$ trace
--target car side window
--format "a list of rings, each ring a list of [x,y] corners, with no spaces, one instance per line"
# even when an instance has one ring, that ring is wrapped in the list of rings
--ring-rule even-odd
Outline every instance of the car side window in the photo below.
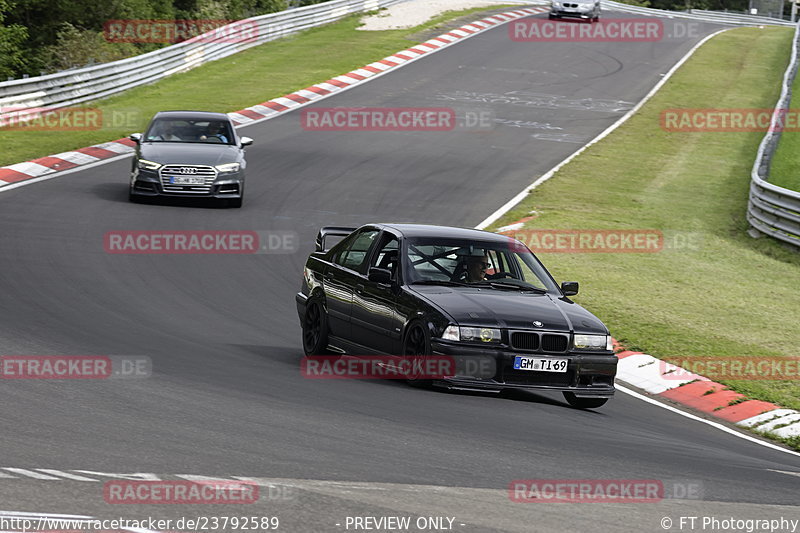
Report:
[[[375,267],[389,270],[392,274],[392,278],[396,280],[399,263],[399,242],[397,238],[390,234],[385,234],[378,251],[373,258],[370,267]]]
[[[368,252],[379,232],[378,230],[368,229],[361,232],[350,242],[345,245],[336,255],[333,260],[336,264],[356,271],[362,273],[366,272],[366,261]]]

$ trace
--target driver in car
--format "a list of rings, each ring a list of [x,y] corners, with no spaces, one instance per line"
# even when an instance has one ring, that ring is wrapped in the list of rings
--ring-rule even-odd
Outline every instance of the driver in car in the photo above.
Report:
[[[486,270],[490,267],[489,258],[486,254],[482,256],[471,256],[467,258],[466,271],[466,281],[470,283],[486,281]]]
[[[210,140],[208,141],[222,143],[228,144],[228,140],[226,134],[227,132],[225,126],[221,123],[213,123],[208,126],[208,130],[207,134],[200,136],[200,140],[205,141]]]

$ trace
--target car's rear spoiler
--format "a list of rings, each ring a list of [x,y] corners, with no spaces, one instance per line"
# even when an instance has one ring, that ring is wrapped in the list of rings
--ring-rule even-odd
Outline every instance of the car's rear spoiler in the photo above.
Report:
[[[316,238],[316,251],[321,252],[326,251],[325,246],[325,238],[330,235],[344,237],[348,235],[357,229],[352,227],[338,227],[330,226],[321,228]]]

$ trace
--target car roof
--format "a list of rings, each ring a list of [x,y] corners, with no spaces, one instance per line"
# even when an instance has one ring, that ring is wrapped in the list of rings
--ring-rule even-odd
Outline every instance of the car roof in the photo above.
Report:
[[[172,111],[159,111],[153,118],[168,118],[192,120],[222,120],[229,121],[229,116],[223,113],[200,111],[185,111],[176,110]]]
[[[429,237],[452,238],[508,243],[508,236],[490,232],[468,228],[435,225],[398,223],[380,223],[369,225],[393,230],[406,238],[421,237]]]

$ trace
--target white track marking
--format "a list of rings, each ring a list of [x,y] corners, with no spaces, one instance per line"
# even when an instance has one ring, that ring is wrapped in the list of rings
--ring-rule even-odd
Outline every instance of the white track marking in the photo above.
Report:
[[[87,470],[73,470],[73,472],[80,472],[85,474],[111,478],[117,480],[121,479],[125,480],[142,481],[162,481],[156,474],[148,473],[134,473],[130,474],[108,473],[99,472]]]
[[[773,469],[767,469],[770,471],[786,474],[800,477],[800,472],[785,471]]]
[[[673,412],[690,419],[696,421],[706,424],[722,431],[765,447],[799,457],[800,453],[757,438],[736,430],[730,428],[722,424],[702,418],[687,412],[666,404],[622,386],[616,384],[616,390],[624,393],[651,404]]]
[[[3,471],[4,470],[31,478],[45,480],[61,480],[63,479],[54,476],[30,470],[19,468],[3,467]]]
[[[54,469],[43,469],[39,468],[38,471],[53,475],[54,476],[61,477],[72,480],[80,481],[95,482],[99,482],[99,480],[62,471]]]

